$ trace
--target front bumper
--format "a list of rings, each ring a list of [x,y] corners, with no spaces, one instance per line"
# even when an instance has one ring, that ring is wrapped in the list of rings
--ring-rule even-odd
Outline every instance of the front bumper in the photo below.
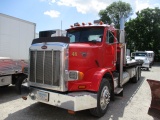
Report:
[[[97,107],[97,94],[89,92],[74,92],[67,94],[62,94],[49,91],[45,90],[37,89],[39,88],[34,88],[30,87],[29,99],[30,97],[33,101],[34,100],[48,104],[62,108],[74,111],[78,111],[82,110],[89,109]],[[40,94],[42,94],[41,98],[40,95]]]
[[[144,63],[143,62],[142,67],[149,68],[150,68],[150,63]]]

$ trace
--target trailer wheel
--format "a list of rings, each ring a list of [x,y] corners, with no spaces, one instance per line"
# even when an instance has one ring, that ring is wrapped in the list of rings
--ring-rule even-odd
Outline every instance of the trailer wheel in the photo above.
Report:
[[[136,75],[130,80],[134,83],[137,83],[140,78],[139,74],[140,76],[140,67],[137,67],[136,70]]]
[[[138,73],[139,79],[137,80],[140,80],[141,76],[141,68],[140,66],[138,71],[140,72]]]
[[[110,101],[111,90],[109,81],[107,79],[103,78],[101,83],[100,86],[97,96],[97,107],[92,109],[90,109],[90,113],[94,116],[98,117],[102,117],[106,112],[107,111],[108,105]]]
[[[18,93],[21,94],[21,86],[23,82],[27,79],[27,75],[20,75],[16,80],[15,87]]]

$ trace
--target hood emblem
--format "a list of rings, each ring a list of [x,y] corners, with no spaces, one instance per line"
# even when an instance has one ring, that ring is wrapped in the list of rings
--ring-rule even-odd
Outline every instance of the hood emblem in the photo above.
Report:
[[[87,55],[87,53],[85,52],[81,52],[81,55],[84,57],[88,56]]]
[[[47,46],[44,45],[40,48],[44,49],[47,49]]]

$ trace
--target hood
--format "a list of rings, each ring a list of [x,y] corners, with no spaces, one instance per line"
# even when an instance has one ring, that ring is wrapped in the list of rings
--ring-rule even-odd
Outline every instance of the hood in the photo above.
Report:
[[[90,44],[84,43],[78,44],[80,43],[76,43],[72,44],[69,44],[69,70],[77,70],[83,72],[87,71],[89,69],[94,68],[99,66],[99,63],[101,63],[100,58],[100,54],[99,54],[101,50],[99,46],[96,44],[92,43]]]

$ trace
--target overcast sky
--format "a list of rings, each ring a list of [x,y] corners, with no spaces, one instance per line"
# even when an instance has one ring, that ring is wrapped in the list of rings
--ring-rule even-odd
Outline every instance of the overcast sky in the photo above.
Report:
[[[119,0],[1,0],[0,5],[0,13],[6,14],[12,16],[32,22],[36,23],[36,31],[38,32],[42,30],[61,29],[61,20],[62,22],[62,29],[66,29],[76,22],[82,23],[83,22],[87,23],[89,22],[93,22],[93,20],[99,19],[98,12],[102,9],[104,9],[113,2]],[[160,7],[160,0],[121,0],[130,4],[133,9],[134,13],[148,7],[152,8],[156,7]],[[134,18],[135,16],[136,15],[131,16]]]

